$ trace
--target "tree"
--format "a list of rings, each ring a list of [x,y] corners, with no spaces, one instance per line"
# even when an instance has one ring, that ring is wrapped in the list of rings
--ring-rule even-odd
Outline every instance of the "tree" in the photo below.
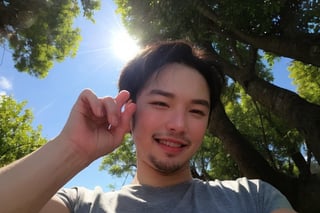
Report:
[[[33,115],[30,109],[23,110],[26,104],[25,100],[24,102],[18,103],[10,96],[0,96],[0,162],[0,167],[8,164],[30,153],[38,148],[46,142],[45,138],[41,137],[41,126],[39,126],[35,129],[32,127]]]
[[[107,158],[103,158],[103,160],[99,168],[99,170],[109,170],[109,174],[119,177],[125,174],[133,176],[136,168],[135,151],[135,150],[131,136],[127,134],[124,139],[123,143],[118,149],[113,152],[109,154]]]
[[[58,0],[60,1],[50,0],[45,1],[39,0],[30,0],[26,1],[12,0],[4,0],[0,2],[0,43],[7,44],[13,51],[13,58],[15,62],[15,66],[18,71],[25,72],[40,78],[44,78],[53,65],[54,61],[62,62],[67,56],[75,56],[81,38],[79,29],[73,27],[73,21],[80,13],[80,8],[77,0]],[[83,15],[87,18],[93,21],[93,11],[99,9],[100,5],[100,0],[81,0]]]
[[[311,174],[310,165],[304,158],[305,153],[301,153],[301,145],[306,147],[308,155],[319,164],[320,160],[320,106],[315,102],[311,103],[303,96],[272,84],[272,80],[268,74],[269,67],[265,67],[265,58],[271,65],[276,57],[286,57],[312,67],[320,66],[320,16],[320,7],[317,1],[303,0],[269,1],[211,0],[161,1],[115,0],[124,23],[130,33],[138,38],[143,45],[159,40],[170,39],[188,39],[209,52],[208,61],[221,68],[225,76],[227,84],[222,100],[214,110],[209,132],[220,140],[224,148],[236,163],[239,169],[239,173],[250,178],[260,178],[274,185],[287,196],[296,209],[300,212],[319,212],[320,181],[316,174]],[[304,75],[293,74],[296,79],[305,79]],[[319,93],[312,93],[313,99],[319,100]],[[317,78],[313,78],[312,85],[318,85]],[[292,66],[304,73],[294,62]],[[319,76],[319,72],[314,71],[314,76]]]
[[[289,66],[290,74],[293,79],[294,84],[297,86],[297,90],[300,95],[310,102],[313,103],[320,105],[320,74],[319,76],[320,70],[320,66],[318,67],[313,66],[309,64],[305,64],[301,62],[297,61],[293,61],[291,65]]]

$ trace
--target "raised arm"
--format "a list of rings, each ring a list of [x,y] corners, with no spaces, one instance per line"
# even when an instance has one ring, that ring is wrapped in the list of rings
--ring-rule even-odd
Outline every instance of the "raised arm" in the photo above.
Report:
[[[130,94],[126,91],[120,92],[117,97],[113,98],[109,97],[97,98],[93,92],[89,90],[84,90],[80,95],[72,110],[65,126],[58,136],[33,153],[7,166],[0,169],[0,210],[7,213],[16,212],[38,212],[66,182],[96,159],[111,152],[122,143],[123,135],[129,130],[129,125],[131,117],[135,110],[135,103],[127,103]],[[48,205],[53,208],[56,205]],[[48,202],[54,204],[56,202]]]

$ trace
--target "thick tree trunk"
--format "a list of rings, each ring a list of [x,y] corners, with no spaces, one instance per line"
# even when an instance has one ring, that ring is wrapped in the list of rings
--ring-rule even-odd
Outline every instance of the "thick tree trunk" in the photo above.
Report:
[[[218,106],[213,114],[213,120],[210,131],[221,139],[226,149],[237,163],[244,175],[250,177],[258,177],[272,184],[285,194],[298,212],[303,213],[316,213],[320,212],[320,178],[312,175],[306,171],[302,171],[303,175],[298,179],[288,177],[273,170],[245,138],[238,132],[222,110],[222,106]],[[310,103],[300,97],[294,93],[276,86],[257,77],[254,70],[255,60],[249,61],[238,61],[239,64],[251,64],[252,66],[242,68],[235,66],[217,54],[212,48],[211,39],[205,46],[213,53],[212,59],[220,65],[223,72],[243,86],[248,94],[256,101],[284,120],[289,127],[296,128],[305,138],[309,150],[311,150],[316,159],[320,164],[320,106]],[[319,35],[314,36],[307,39],[270,37],[259,37],[254,35],[250,35],[237,29],[224,28],[224,23],[217,17],[207,5],[198,3],[197,6],[200,13],[204,16],[211,20],[213,26],[210,27],[212,33],[223,38],[231,36],[238,41],[248,44],[253,47],[277,54],[278,55],[296,59],[316,66],[320,66],[320,44]],[[304,167],[301,164],[300,169]]]
[[[308,147],[312,152],[319,164],[320,162],[320,133],[319,129],[320,125],[320,106],[309,102],[290,91],[276,86],[256,76],[254,72],[238,68],[227,61],[215,53],[210,46],[207,45],[208,50],[210,50],[212,54],[212,60],[217,62],[224,73],[236,81],[245,89],[247,94],[251,96],[253,100],[258,102],[276,115],[283,119],[289,127],[298,129],[298,130],[305,138],[306,143]]]
[[[224,146],[227,151],[232,157],[236,162],[239,168],[244,175],[249,178],[258,178],[268,182],[273,185],[285,194],[292,203],[297,203],[297,188],[292,187],[297,180],[297,179],[289,177],[283,174],[278,172],[269,165],[268,163],[246,138],[244,138],[229,119],[226,114],[221,103],[219,103],[215,108],[212,114],[212,120],[210,125],[209,130],[212,134],[216,136],[222,141]]]
[[[276,86],[262,79],[256,77],[250,79],[246,81],[237,81],[243,86],[244,86],[247,92],[253,99],[257,101],[272,112],[280,117],[287,122],[288,126],[293,128],[297,128],[302,135],[304,135],[308,148],[311,150],[318,162],[320,162],[320,133],[319,129],[320,125],[320,106],[310,103],[305,100],[301,98],[296,94],[290,91]]]
[[[308,39],[306,39],[307,35],[302,38],[287,38],[283,37],[281,38],[269,36],[263,37],[258,37],[250,36],[242,32],[239,32],[235,30],[233,32],[235,37],[238,37],[240,41],[251,45],[258,49],[261,49],[267,52],[271,52],[277,55],[290,58],[301,61],[308,64],[312,64],[320,67],[320,36],[312,36]]]
[[[307,179],[300,179],[299,177],[299,183],[298,181],[297,185],[292,185],[292,187],[297,189],[298,193],[297,195],[298,197],[297,202],[292,204],[296,207],[296,210],[300,213],[319,213],[320,211],[320,204],[319,200],[320,196],[320,178],[316,176],[311,176]]]
[[[308,102],[300,97],[296,94],[290,91],[276,86],[255,76],[254,70],[249,70],[241,69],[231,64],[212,50],[211,44],[205,44],[206,48],[212,52],[211,60],[218,64],[224,73],[243,86],[247,93],[256,101],[287,122],[288,126],[298,129],[300,133],[304,135],[309,151],[310,149],[319,163],[320,161],[320,106]],[[251,177],[255,175],[260,178],[272,184],[285,194],[296,209],[301,213],[320,212],[320,202],[316,201],[320,196],[320,179],[313,176],[303,177],[303,176],[298,179],[291,178],[273,171],[266,164],[256,152],[240,134],[226,117],[221,115],[218,109],[216,109],[210,130],[222,140],[228,152],[238,164],[239,167],[245,176]],[[266,173],[270,173],[270,175],[264,175],[264,168]]]
[[[294,93],[276,86],[256,76],[254,66],[241,68],[235,66],[220,56],[212,49],[211,41],[204,45],[208,50],[212,52],[212,58],[220,64],[224,73],[236,81],[244,87],[248,95],[275,114],[282,118],[291,128],[297,128],[302,135],[304,135],[307,146],[320,164],[320,106],[308,102]],[[320,42],[318,34],[314,39],[306,41],[304,40],[295,40],[295,42],[278,39],[250,36],[235,29],[229,29],[229,33],[234,35],[234,40],[237,39],[253,46],[253,47],[276,53],[280,55],[289,57],[309,63],[320,66]],[[212,21],[212,23],[218,26],[224,26],[207,5],[200,3],[196,5],[200,14]],[[255,64],[257,59],[252,57],[251,61],[240,61],[237,63]],[[215,31],[219,36],[221,32]],[[219,28],[211,30],[219,30]]]
[[[232,35],[233,38],[244,43],[249,44],[258,49],[273,53],[277,55],[295,59],[303,62],[312,64],[316,66],[320,66],[320,35],[316,35],[312,34],[309,35],[305,34],[301,37],[299,32],[293,33],[287,33],[287,36],[278,36],[270,35],[260,36],[241,31],[236,28],[230,28],[218,17],[214,14],[212,10],[208,5],[198,1],[196,5],[198,10],[200,14],[212,22],[215,27],[211,29],[217,34],[221,34],[221,29],[223,29],[225,36]],[[294,37],[297,33],[299,36]]]
[[[241,135],[227,116],[221,103],[219,103],[212,113],[212,119],[209,131],[223,142],[224,147],[236,162],[243,175],[249,178],[259,178],[271,184],[281,191],[288,199],[295,209],[300,213],[316,213],[320,212],[320,203],[318,200],[320,196],[320,180],[318,176],[300,177],[299,179],[285,175],[273,169],[254,147]]]

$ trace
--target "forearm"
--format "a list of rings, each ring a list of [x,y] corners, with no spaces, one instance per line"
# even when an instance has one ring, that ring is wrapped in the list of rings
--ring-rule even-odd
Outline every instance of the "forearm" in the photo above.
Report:
[[[90,90],[84,90],[80,95],[76,102],[64,127],[59,136],[35,152],[20,160],[6,167],[0,169],[0,211],[8,213],[17,212],[38,212],[57,191],[71,178],[95,159],[111,152],[121,144],[124,135],[130,128],[130,121],[135,109],[135,103],[127,103],[130,95],[127,91],[120,92],[115,98],[109,97],[99,98]],[[124,112],[120,109],[124,106]],[[106,128],[111,125],[111,129]]]
[[[0,192],[0,200],[1,212],[38,212],[41,208],[56,192],[62,186],[77,173],[82,169],[88,165],[88,163],[80,158],[75,151],[67,147],[66,143],[59,141],[59,139],[53,139],[56,141],[51,141],[35,152],[0,170],[0,181],[1,185]]]

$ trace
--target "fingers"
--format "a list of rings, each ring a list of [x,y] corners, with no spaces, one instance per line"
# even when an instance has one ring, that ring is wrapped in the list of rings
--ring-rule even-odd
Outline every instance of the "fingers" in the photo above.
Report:
[[[93,91],[89,89],[86,89],[82,91],[75,105],[75,109],[81,113],[85,115],[89,114],[88,113],[92,114],[97,117],[101,117],[105,115],[104,110],[100,102],[97,97],[93,92]]]
[[[136,110],[136,104],[132,102],[128,102],[125,106],[125,111],[124,109],[121,119],[122,117],[122,119],[121,123],[124,124],[124,132],[122,133],[126,133],[129,132],[130,128],[130,122],[133,115]]]
[[[122,91],[114,98],[110,97],[106,97],[101,100],[105,108],[105,111],[107,115],[107,120],[109,125],[114,126],[118,126],[119,122],[120,124],[121,116],[122,116],[121,113],[122,107],[124,107],[130,96],[129,92],[127,91]]]
[[[135,110],[135,104],[128,102],[130,95],[128,91],[123,90],[114,98],[109,96],[101,98],[98,98],[91,90],[87,89],[80,94],[77,105],[77,110],[83,114],[88,116],[92,115],[100,119],[103,119],[109,129],[112,125],[113,128],[121,125],[121,129],[128,131],[129,123],[132,116]]]

